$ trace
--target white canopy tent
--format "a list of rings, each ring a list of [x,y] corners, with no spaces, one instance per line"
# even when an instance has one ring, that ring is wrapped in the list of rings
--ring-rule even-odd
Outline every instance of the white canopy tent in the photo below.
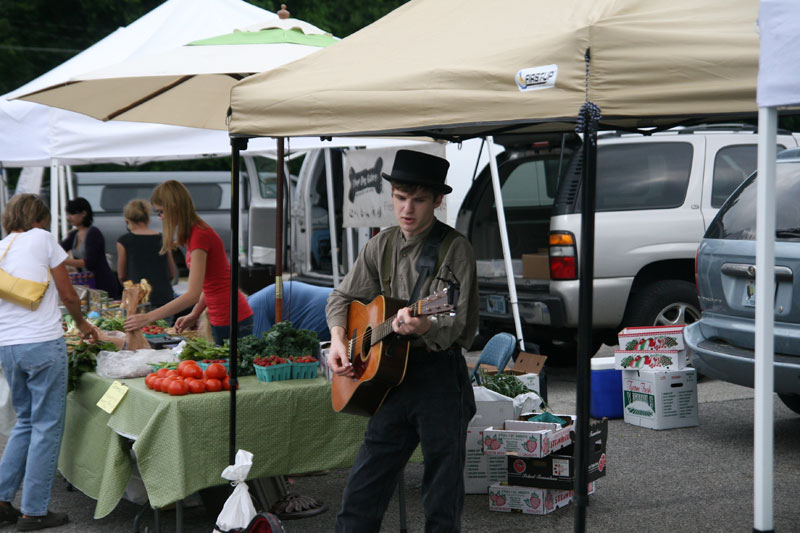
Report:
[[[279,21],[278,15],[240,0],[169,0],[129,25],[118,29],[97,43],[50,71],[0,98],[0,164],[3,168],[26,167],[50,167],[54,185],[50,187],[50,203],[56,215],[68,195],[65,166],[98,163],[137,165],[156,160],[175,160],[230,156],[230,138],[225,131],[149,123],[114,121],[105,122],[72,111],[26,101],[10,99],[69,81],[88,72],[104,68],[114,68],[122,61],[136,62],[164,51],[172,51],[188,42],[213,37],[270,20]],[[352,146],[355,141],[334,138],[324,142],[318,137],[298,137],[291,140],[292,152],[324,147]],[[252,139],[245,154],[276,154],[276,144],[272,138]],[[368,144],[384,146],[396,145],[397,141],[372,139]],[[58,234],[58,216],[53,216],[51,226],[53,233]],[[5,196],[0,193],[0,208]],[[66,224],[63,220],[62,231],[66,231]]]
[[[756,300],[754,443],[754,516],[753,531],[765,532],[774,530],[773,502],[774,480],[773,472],[774,464],[774,303],[772,298],[759,298],[760,295],[772,295],[775,289],[774,269],[775,265],[775,194],[777,107],[800,105],[800,71],[786,66],[795,64],[794,59],[800,59],[800,37],[795,26],[800,18],[800,3],[793,0],[762,0],[759,13],[759,25],[761,41],[757,94],[759,134],[757,195],[756,262],[756,282],[758,289]]]

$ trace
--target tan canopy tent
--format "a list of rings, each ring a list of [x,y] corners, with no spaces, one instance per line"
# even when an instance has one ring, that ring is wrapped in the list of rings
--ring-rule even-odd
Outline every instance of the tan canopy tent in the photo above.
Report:
[[[607,129],[664,128],[685,123],[756,116],[756,84],[759,50],[757,29],[759,0],[509,0],[498,2],[471,0],[412,0],[375,23],[312,56],[236,83],[231,92],[231,136],[368,135],[423,135],[454,140],[477,136],[574,130],[577,121],[589,125],[587,140],[593,140],[592,126]],[[576,532],[585,527],[589,368],[591,336],[594,241],[594,142],[585,142],[579,269],[580,274],[579,345],[577,370],[576,479]],[[496,168],[492,170],[501,228],[503,219]],[[584,108],[586,101],[599,107],[600,118]]]
[[[280,136],[370,134],[426,134],[448,138],[537,130],[569,129],[586,97],[602,109],[602,125],[627,127],[677,123],[686,118],[756,114],[755,93],[759,46],[756,24],[758,0],[509,0],[497,3],[474,0],[412,0],[369,26],[318,53],[272,71],[247,78],[233,88],[231,98],[233,114],[228,130],[233,134]],[[592,50],[587,79],[585,51]]]

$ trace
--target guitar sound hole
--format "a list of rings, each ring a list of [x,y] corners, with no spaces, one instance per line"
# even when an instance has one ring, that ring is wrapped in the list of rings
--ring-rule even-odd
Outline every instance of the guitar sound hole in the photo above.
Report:
[[[372,328],[371,326],[367,326],[362,336],[362,340],[359,352],[362,361],[367,361],[371,347],[371,340]]]

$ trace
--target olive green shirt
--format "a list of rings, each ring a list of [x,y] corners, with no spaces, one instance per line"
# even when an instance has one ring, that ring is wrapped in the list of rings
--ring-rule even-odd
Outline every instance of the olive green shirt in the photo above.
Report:
[[[380,294],[407,301],[417,281],[416,263],[426,237],[433,227],[433,223],[427,230],[406,240],[401,231],[384,230],[368,241],[352,269],[330,295],[325,309],[329,329],[339,325],[347,330],[348,307],[351,301],[356,300],[367,304]],[[452,241],[446,254],[441,261],[439,271],[425,281],[420,291],[420,298],[430,295],[447,287],[447,283],[434,278],[452,279],[448,266],[455,274],[461,286],[455,316],[445,314],[430,316],[432,327],[428,332],[412,342],[413,346],[423,346],[432,351],[444,350],[456,344],[468,350],[477,331],[479,310],[479,300],[476,273],[476,264],[472,247],[464,235],[458,234]],[[386,294],[381,282],[382,264],[384,252],[388,239],[394,237],[391,264],[391,294]]]

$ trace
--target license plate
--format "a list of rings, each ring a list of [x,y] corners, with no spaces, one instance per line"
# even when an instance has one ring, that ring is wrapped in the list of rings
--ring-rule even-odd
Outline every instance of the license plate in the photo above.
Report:
[[[747,280],[745,284],[745,288],[742,303],[743,307],[755,307],[755,280]]]
[[[506,300],[505,296],[501,295],[488,295],[487,300],[487,313],[495,314],[506,315]]]

